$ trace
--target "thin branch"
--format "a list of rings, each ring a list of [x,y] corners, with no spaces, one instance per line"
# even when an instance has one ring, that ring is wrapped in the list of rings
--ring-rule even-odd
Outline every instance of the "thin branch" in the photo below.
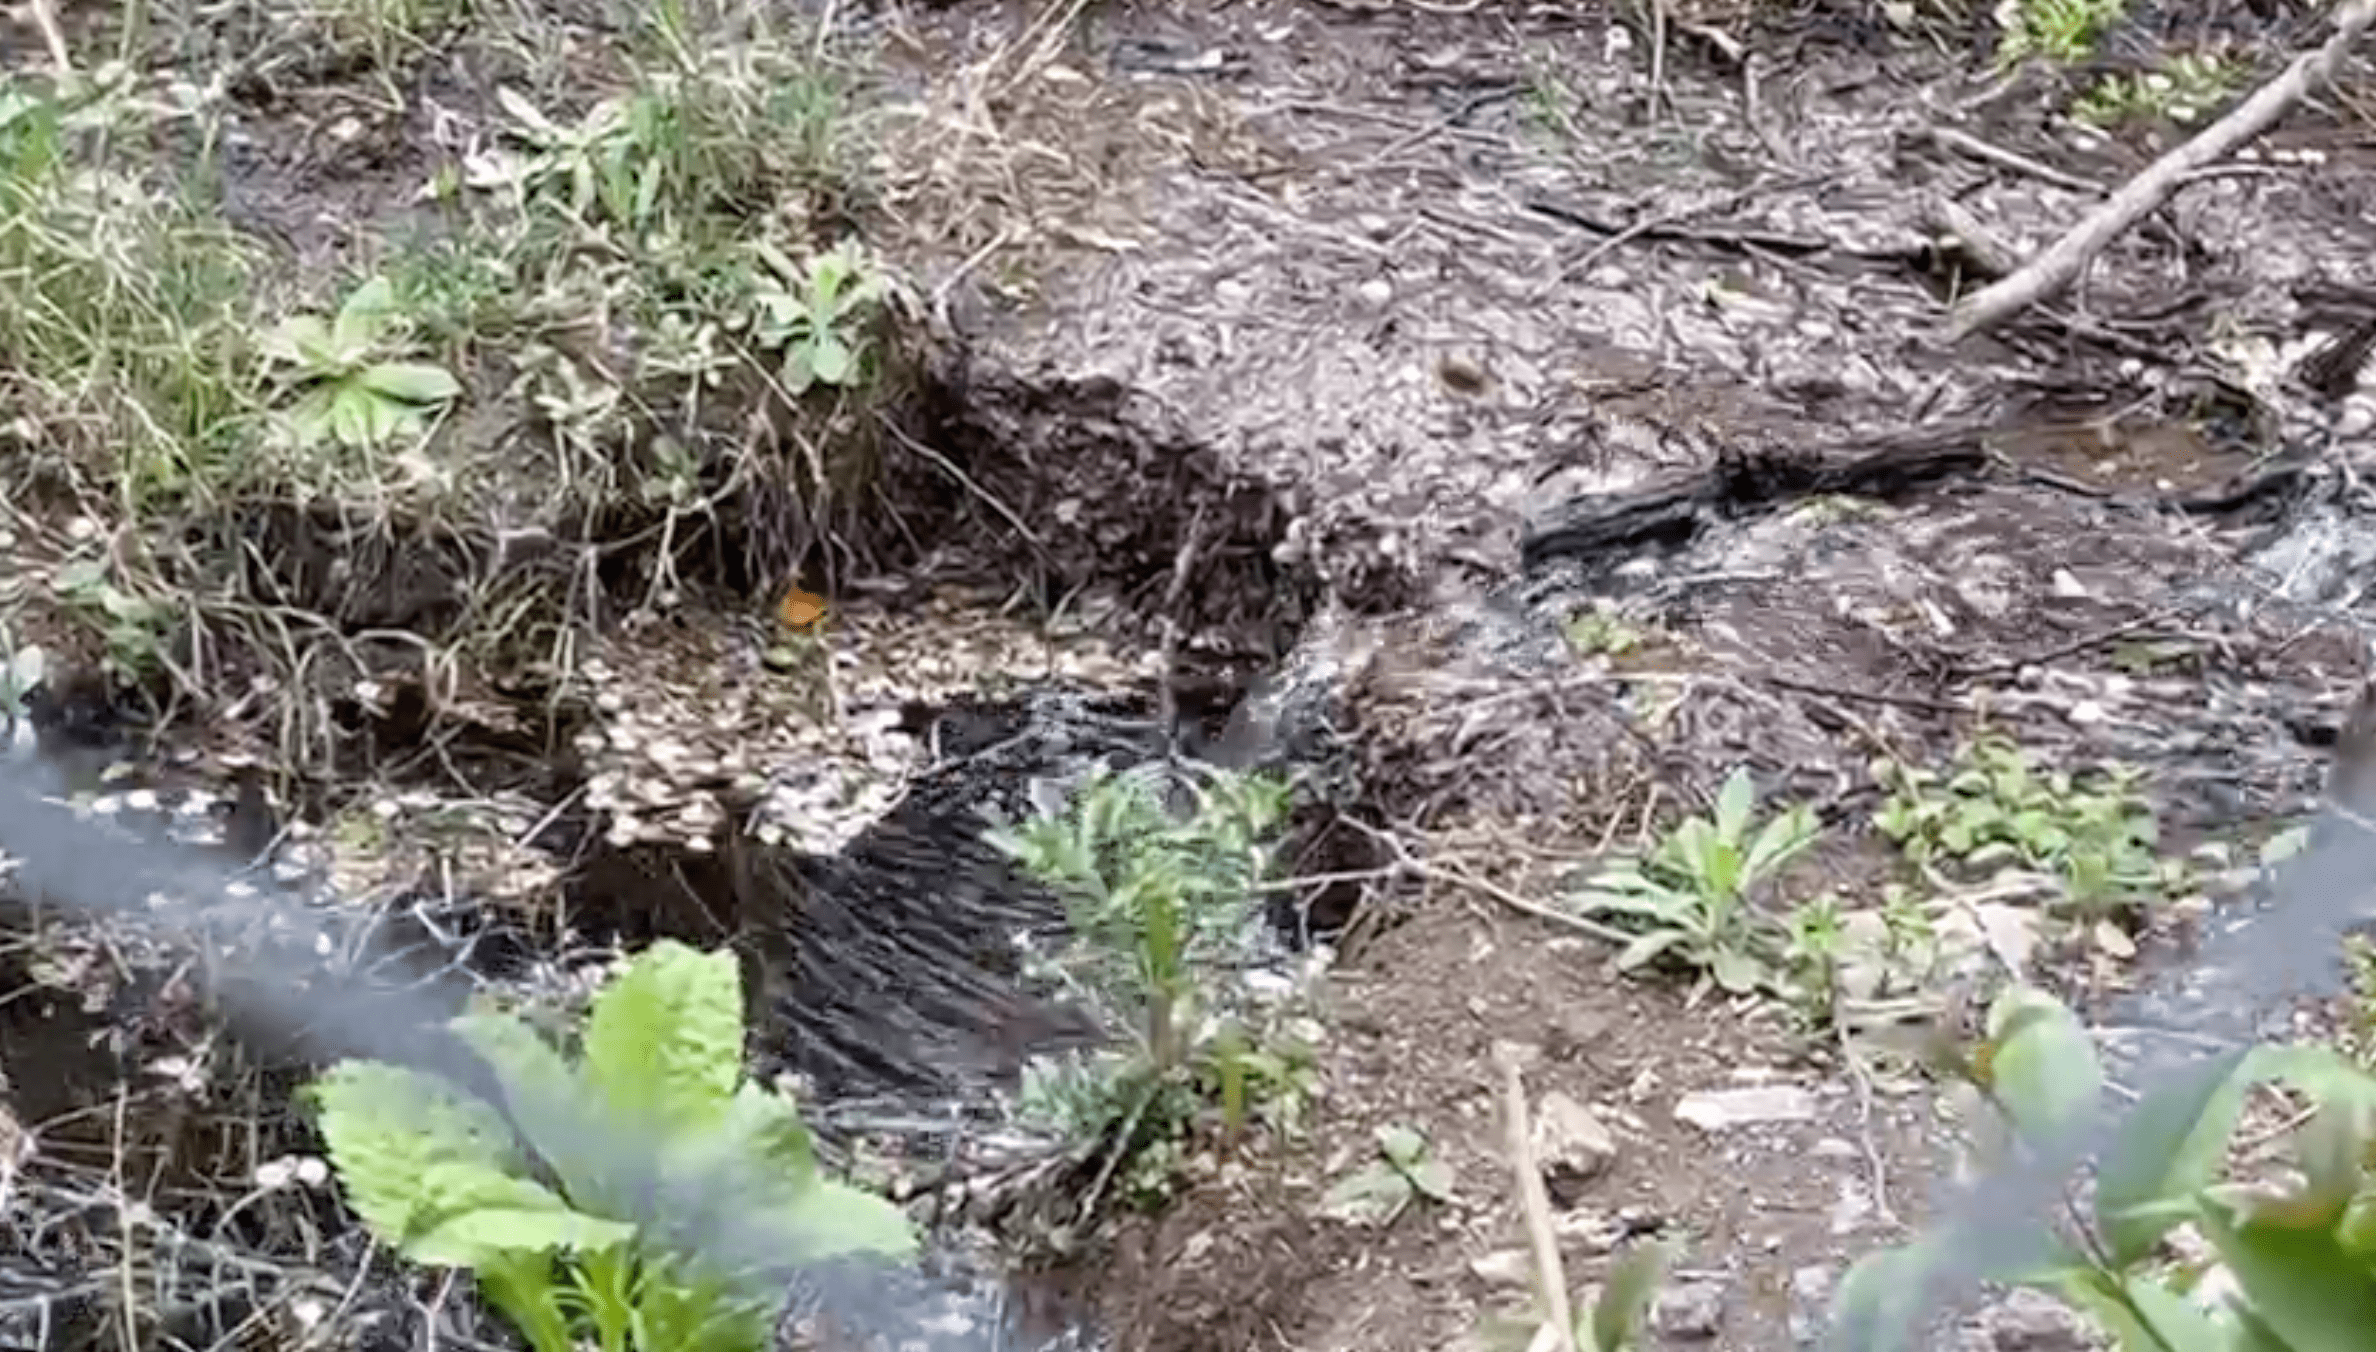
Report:
[[[2317,82],[2327,82],[2348,51],[2376,18],[2376,0],[2354,0],[2336,13],[2336,32],[2321,48],[2298,56],[2284,71],[2203,132],[2160,158],[2100,205],[2045,252],[2020,271],[1968,297],[1951,316],[1947,334],[1951,343],[1988,329],[2068,285],[2104,247],[2141,218],[2156,209],[2190,176],[2223,158],[2270,127]]]

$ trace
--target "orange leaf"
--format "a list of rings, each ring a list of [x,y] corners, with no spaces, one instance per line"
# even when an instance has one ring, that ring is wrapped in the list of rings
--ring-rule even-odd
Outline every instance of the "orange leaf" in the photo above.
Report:
[[[778,621],[786,628],[799,633],[810,633],[823,621],[828,611],[828,603],[824,597],[808,592],[795,585],[779,601],[776,609]]]

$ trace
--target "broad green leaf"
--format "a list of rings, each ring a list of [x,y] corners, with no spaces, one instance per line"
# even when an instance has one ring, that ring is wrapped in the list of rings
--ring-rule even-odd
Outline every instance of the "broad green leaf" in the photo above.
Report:
[[[2219,1207],[2206,1207],[2199,1222],[2248,1296],[2253,1312],[2295,1352],[2367,1352],[2371,1331],[2376,1331],[2376,1277],[2364,1263],[2342,1249],[2330,1232],[2246,1222],[2237,1224]]]
[[[553,1168],[569,1195],[580,1204],[602,1209],[606,1171],[600,1158],[580,1158],[581,1144],[569,1139],[556,1139],[540,1125],[549,1122],[575,1123],[593,1108],[582,1078],[538,1031],[521,1019],[506,1014],[477,1013],[455,1019],[454,1031],[495,1070],[533,1150]]]
[[[1835,1294],[1832,1307],[1833,1345],[1858,1349],[1862,1352],[1912,1352],[1919,1344],[1928,1310],[1929,1289],[1940,1267],[1940,1237],[1928,1233],[1907,1245],[1866,1254],[1850,1267]]]
[[[737,1090],[728,1113],[725,1131],[748,1151],[772,1165],[790,1179],[804,1184],[817,1174],[812,1138],[793,1099],[748,1081]]]
[[[331,344],[334,355],[342,366],[366,355],[379,338],[397,308],[393,285],[383,276],[374,276],[356,288],[342,305],[331,330]]]
[[[2376,1110],[2376,1079],[2329,1045],[2305,1043],[2282,1046],[2264,1046],[2253,1049],[2253,1074],[2255,1079],[2278,1079],[2297,1087],[2320,1105],[2332,1103],[2354,1106],[2364,1110]]]
[[[1710,956],[1711,973],[1718,985],[1731,994],[1743,994],[1755,990],[1766,974],[1764,964],[1743,949],[1727,945],[1716,947]]]
[[[1399,1166],[1411,1166],[1427,1154],[1427,1141],[1423,1135],[1409,1126],[1398,1124],[1378,1127],[1373,1135],[1378,1148],[1387,1160]]]
[[[798,1190],[789,1205],[779,1210],[792,1235],[792,1260],[811,1263],[854,1254],[867,1254],[899,1259],[911,1258],[920,1248],[914,1226],[899,1208],[881,1196],[838,1182],[820,1180]]]
[[[2368,1136],[2366,1114],[2348,1101],[2331,1100],[2321,1103],[2309,1121],[2295,1134],[2293,1155],[2304,1176],[2303,1198],[2328,1215],[2330,1221],[2337,1220],[2364,1182],[2363,1160],[2367,1158]]]
[[[2248,1059],[2245,1049],[2220,1056],[2179,1081],[2156,1088],[2132,1109],[2098,1166],[2095,1211],[2115,1267],[2125,1267],[2143,1258],[2168,1230],[2194,1213],[2196,1193],[2214,1182],[2242,1107],[2247,1086],[2239,1074]]]
[[[1454,1176],[1452,1168],[1447,1162],[1437,1159],[1427,1159],[1404,1170],[1406,1176],[1419,1193],[1439,1203],[1451,1203],[1454,1193]]]
[[[814,334],[811,352],[812,369],[816,378],[828,384],[841,385],[849,379],[855,360],[852,348],[830,330]]]
[[[553,1253],[598,1248],[625,1243],[634,1237],[633,1227],[570,1210],[555,1200],[554,1207],[489,1207],[458,1213],[406,1243],[402,1249],[409,1260],[427,1265],[482,1269],[494,1255],[508,1253]]]
[[[2143,1352],[2230,1352],[2230,1336],[2216,1320],[2184,1297],[2155,1282],[2140,1277],[2128,1279],[2119,1290],[2107,1289],[2114,1278],[2096,1272],[2075,1272],[2059,1286],[2064,1300],[2092,1317],[2115,1337],[2117,1347]]]
[[[297,315],[285,319],[266,334],[261,346],[267,356],[299,366],[321,375],[335,375],[340,367],[329,328],[320,318],[310,315]]]
[[[1321,1213],[1325,1217],[1357,1225],[1383,1225],[1392,1221],[1408,1204],[1414,1192],[1413,1185],[1389,1163],[1377,1162],[1366,1166],[1341,1180],[1330,1188],[1321,1201]]]
[[[1992,1090],[2013,1116],[2022,1136],[2032,1140],[2049,1139],[2087,1123],[2099,1109],[2102,1090],[2100,1067],[2091,1038],[2071,1012],[2052,997],[2033,988],[2014,987],[1998,998],[1990,1012]]]
[[[323,385],[307,391],[285,415],[286,425],[299,446],[310,449],[318,446],[335,434],[334,410],[337,385]]]
[[[461,385],[450,373],[436,366],[410,363],[380,363],[367,368],[356,377],[365,387],[383,396],[412,404],[431,405],[447,402],[461,394]]]
[[[1636,1343],[1676,1250],[1667,1241],[1636,1242],[1612,1267],[1589,1318],[1590,1352],[1620,1352]]]
[[[592,1084],[615,1109],[630,1118],[656,1122],[672,1132],[715,1125],[724,1118],[741,1076],[743,1010],[739,967],[731,950],[705,954],[675,941],[664,940],[651,945],[595,997],[584,1035],[585,1068]]]
[[[372,446],[383,439],[380,423],[381,401],[369,391],[356,384],[342,383],[331,387],[329,422],[332,435],[344,445],[359,448]]]
[[[1760,880],[1783,867],[1812,845],[1818,837],[1819,826],[1813,812],[1803,805],[1797,805],[1768,822],[1759,832],[1748,852],[1743,872],[1750,881]]]
[[[313,1095],[320,1108],[320,1125],[328,1154],[355,1212],[383,1242],[399,1243],[446,1199],[431,1193],[424,1180],[444,1176],[450,1189],[469,1181],[469,1175],[439,1175],[441,1167],[461,1166],[499,1180],[521,1171],[509,1128],[489,1106],[458,1094],[444,1081],[401,1067],[352,1060],[335,1066],[315,1083]]]
[[[1748,820],[1754,805],[1754,786],[1747,768],[1743,766],[1735,769],[1727,779],[1718,796],[1715,829],[1717,836],[1726,844],[1736,844],[1744,840]]]
[[[1622,950],[1617,959],[1617,967],[1623,971],[1632,971],[1654,961],[1670,949],[1685,941],[1689,936],[1682,930],[1670,928],[1658,930],[1636,937]]]

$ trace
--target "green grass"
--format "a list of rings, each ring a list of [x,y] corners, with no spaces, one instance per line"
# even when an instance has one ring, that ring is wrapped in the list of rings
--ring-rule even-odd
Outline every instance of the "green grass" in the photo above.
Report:
[[[632,543],[628,602],[682,592],[675,559],[698,534],[738,530],[761,580],[795,564],[793,544],[850,521],[880,454],[868,409],[899,360],[896,280],[874,254],[847,244],[859,207],[852,67],[738,9],[694,12],[672,3],[565,70],[568,85],[513,81],[485,115],[480,155],[438,167],[422,185],[438,219],[400,238],[359,238],[339,273],[289,277],[221,217],[208,154],[217,128],[155,98],[147,75],[67,93],[18,76],[0,84],[0,272],[17,302],[0,314],[0,393],[11,438],[34,453],[4,462],[12,502],[41,484],[44,509],[97,522],[96,539],[48,553],[71,568],[46,599],[122,672],[190,674],[176,658],[190,623],[214,625],[214,642],[245,627],[286,679],[336,627],[304,607],[336,608],[341,598],[251,594],[260,565],[240,558],[258,513],[325,510],[402,551],[428,537],[505,594],[465,597],[460,630],[417,636],[495,662],[524,643],[546,656],[558,631],[592,614],[574,562],[560,557],[545,577],[494,568],[491,524],[540,529],[570,552]],[[388,98],[405,96],[388,68],[454,42],[501,54],[584,44],[543,12],[446,0],[327,0],[301,13],[371,51]],[[232,31],[178,11],[161,24],[182,56]],[[281,13],[250,6],[215,16],[233,28]],[[758,510],[804,519],[753,522]]]

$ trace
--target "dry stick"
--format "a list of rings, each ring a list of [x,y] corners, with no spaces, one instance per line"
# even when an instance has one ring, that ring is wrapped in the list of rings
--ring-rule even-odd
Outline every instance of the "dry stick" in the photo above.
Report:
[[[2056,186],[2087,193],[2103,193],[2105,186],[2090,179],[2068,173],[1953,128],[1932,127],[1927,129],[1928,136],[1939,147],[2025,174]]]
[[[1507,1042],[1496,1042],[1492,1054],[1501,1076],[1509,1160],[1513,1169],[1548,1318],[1556,1333],[1555,1347],[1562,1352],[1577,1352],[1571,1304],[1545,1186],[1533,1157],[1527,1100],[1517,1049]]]
[[[2336,17],[2336,32],[2320,49],[2299,56],[2282,72],[2224,117],[2191,140],[2161,157],[2099,206],[2042,255],[2015,274],[1970,296],[1952,314],[1947,337],[1952,342],[1988,329],[2069,284],[2108,243],[2165,201],[2187,177],[2219,160],[2275,123],[2317,81],[2327,81],[2350,47],[2376,19],[2376,0],[2352,0]]]
[[[52,0],[30,0],[31,15],[43,37],[59,76],[64,77],[73,74],[71,57],[53,8]]]
[[[1179,734],[1176,673],[1175,669],[1181,632],[1180,612],[1203,532],[1207,505],[1199,503],[1178,549],[1163,604],[1161,627],[1159,714],[1166,736],[1176,746]]]

